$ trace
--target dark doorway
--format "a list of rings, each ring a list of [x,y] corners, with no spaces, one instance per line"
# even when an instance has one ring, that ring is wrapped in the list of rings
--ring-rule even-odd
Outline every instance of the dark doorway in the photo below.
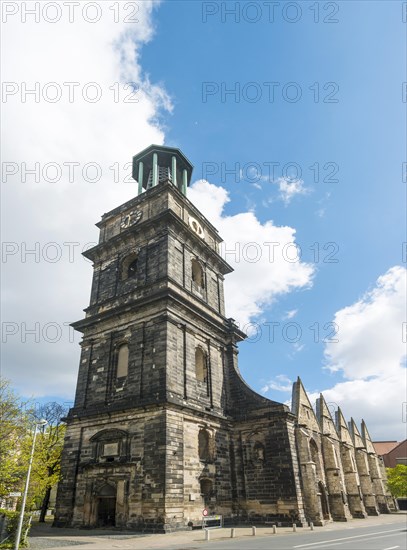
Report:
[[[103,527],[115,527],[116,502],[116,488],[110,485],[106,485],[99,491],[98,502],[98,526]]]
[[[321,505],[323,517],[323,519],[328,520],[330,519],[328,500],[326,492],[324,485],[320,482],[319,481],[318,487],[319,485],[319,490]]]

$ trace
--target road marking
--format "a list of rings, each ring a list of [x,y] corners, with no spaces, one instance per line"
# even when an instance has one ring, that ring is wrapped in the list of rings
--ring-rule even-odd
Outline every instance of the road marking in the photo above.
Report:
[[[364,537],[366,537],[383,534],[386,533],[391,533],[391,531],[380,531],[382,532],[369,533],[362,535],[353,536],[349,537],[345,537],[341,538],[328,540],[306,544],[301,545],[293,546],[293,548],[302,548],[319,545],[323,544],[332,543],[338,541],[353,539]]]
[[[349,544],[352,542],[348,540],[347,541],[341,542],[334,542],[326,544],[324,548],[332,547],[337,546]],[[399,533],[398,532],[394,532],[386,535],[379,535],[381,536],[372,537],[372,540],[375,540],[383,538],[393,537],[398,535]],[[371,539],[367,538],[363,542],[369,541]]]
[[[395,546],[391,547],[384,549],[382,550],[394,550],[401,547],[399,546]]]

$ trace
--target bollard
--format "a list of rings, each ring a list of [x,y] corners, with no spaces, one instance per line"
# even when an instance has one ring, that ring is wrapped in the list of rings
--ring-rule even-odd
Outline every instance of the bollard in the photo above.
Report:
[[[256,527],[254,526],[252,526],[252,536],[256,536]]]
[[[275,524],[273,524],[272,528],[273,526],[273,534],[276,534],[277,532],[277,528]]]
[[[235,538],[235,528],[231,528],[231,533],[230,537],[233,538]]]
[[[207,529],[205,529],[205,541],[209,541],[210,539],[210,531]]]
[[[293,523],[293,532],[296,532],[297,531],[297,527],[295,523]]]
[[[310,522],[310,530],[314,530],[314,526],[313,522]]]

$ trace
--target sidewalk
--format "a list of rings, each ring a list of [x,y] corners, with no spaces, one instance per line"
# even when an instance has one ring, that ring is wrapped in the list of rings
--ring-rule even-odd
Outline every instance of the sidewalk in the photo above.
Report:
[[[199,548],[205,544],[205,534],[202,530],[186,531],[167,534],[155,534],[147,535],[109,530],[96,530],[62,529],[52,528],[50,524],[43,524],[33,523],[29,539],[31,550],[59,550],[64,547],[74,546],[78,550],[97,550],[132,549],[143,550],[176,547],[188,549]],[[342,531],[371,525],[400,524],[407,524],[407,512],[400,512],[396,514],[383,515],[376,517],[370,517],[366,519],[355,519],[345,523],[332,522],[323,527],[315,527],[314,532]],[[273,534],[272,526],[268,527],[258,527],[256,531],[256,537],[272,536],[277,537],[293,532],[293,528],[277,528],[277,534]],[[210,540],[223,540],[230,539],[231,532],[230,528],[210,530]],[[236,527],[235,532],[236,539],[244,537],[250,540],[252,533],[251,527]],[[297,528],[298,534],[313,533],[309,527]]]

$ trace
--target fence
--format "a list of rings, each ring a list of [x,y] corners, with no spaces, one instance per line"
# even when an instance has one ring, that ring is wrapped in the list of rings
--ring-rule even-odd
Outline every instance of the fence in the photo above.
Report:
[[[209,529],[222,528],[223,526],[223,516],[221,515],[215,515],[211,516],[207,516],[203,518],[202,527],[204,529]]]

